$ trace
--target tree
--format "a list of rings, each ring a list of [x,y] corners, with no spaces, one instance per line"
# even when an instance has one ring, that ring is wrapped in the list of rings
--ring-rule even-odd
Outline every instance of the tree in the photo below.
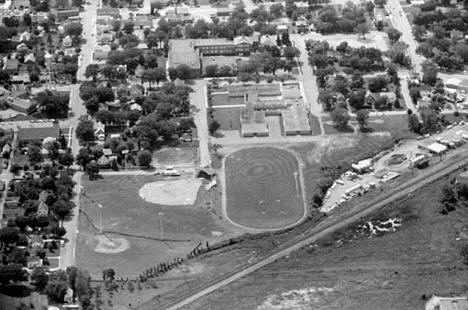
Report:
[[[103,86],[101,86],[96,89],[96,96],[99,102],[102,103],[107,102],[114,101],[115,97],[114,91],[111,88]]]
[[[37,145],[33,144],[30,144],[27,152],[29,162],[34,165],[43,161],[43,157],[41,152],[41,148]]]
[[[110,268],[106,269],[104,269],[102,273],[103,275],[103,280],[106,281],[113,281],[115,277],[115,273],[114,269]]]
[[[386,88],[387,84],[387,81],[385,76],[378,76],[376,77],[371,79],[368,83],[368,87],[369,91],[374,92],[378,92],[382,91],[382,89]]]
[[[9,264],[7,265],[0,265],[0,283],[4,284],[8,284],[12,282],[16,283],[17,282],[26,281],[28,278],[28,274],[26,270],[23,270],[23,266],[20,264]]]
[[[98,177],[100,170],[99,164],[96,162],[90,162],[86,167],[86,172],[88,175],[90,180],[96,179]]]
[[[146,150],[142,150],[138,155],[138,161],[140,166],[142,166],[146,167],[150,165],[152,161],[152,155],[150,151]]]
[[[438,69],[436,64],[430,61],[427,61],[423,63],[422,67],[423,71],[422,82],[423,82],[430,85],[435,85],[435,84],[437,80]]]
[[[95,64],[91,64],[86,67],[85,74],[86,78],[92,77],[94,82],[96,81],[97,76],[99,73],[100,72],[99,65]]]
[[[7,226],[0,229],[0,241],[3,245],[7,245],[15,244],[19,239],[20,234],[19,230],[15,227],[11,227]]]
[[[192,74],[191,72],[192,72],[191,68],[187,65],[183,64],[181,64],[176,67],[177,77],[182,80],[187,80],[191,78]]]
[[[61,118],[66,118],[68,113],[69,105],[69,94],[65,95],[49,90],[45,90],[45,91],[38,93],[36,97],[37,104],[37,108],[45,117],[54,119]]]
[[[133,33],[134,29],[134,24],[131,22],[126,22],[123,27],[123,29],[124,33],[128,35]]]
[[[398,41],[402,34],[400,31],[394,28],[388,28],[386,31],[387,34],[389,39],[392,44]]]
[[[205,67],[205,76],[210,77],[215,77],[217,75],[218,67],[216,64],[212,64],[214,65],[209,65]]]
[[[61,303],[63,303],[68,287],[67,279],[66,278],[66,273],[65,275],[65,276],[59,275],[61,276],[53,276],[49,281],[45,289],[45,292],[51,300]],[[61,272],[65,273],[64,271],[59,271],[59,273]]]
[[[81,148],[76,158],[76,160],[77,164],[81,165],[83,169],[85,168],[87,164],[91,161],[91,157],[88,148]]]
[[[70,23],[65,26],[65,31],[68,35],[72,36],[76,36],[76,37],[80,36],[83,30],[83,28],[82,24],[78,22],[73,22],[75,23]]]
[[[361,34],[362,38],[365,39],[365,35],[370,32],[369,31],[369,30],[366,24],[364,23],[357,25],[355,30],[360,34]]]
[[[70,219],[72,215],[72,211],[75,206],[73,202],[72,201],[58,200],[50,207],[50,210],[53,215],[54,214],[57,219],[62,222]]]
[[[271,15],[275,18],[280,18],[282,15],[284,11],[284,8],[282,4],[280,3],[276,3],[272,5],[271,5],[269,9]]]
[[[466,265],[468,265],[468,244],[465,244],[462,248],[460,253],[463,259],[463,263]]]
[[[48,276],[44,267],[35,267],[31,275],[31,281],[33,285],[34,285],[40,290],[44,289],[47,285],[48,281]]]
[[[330,114],[335,127],[340,130],[346,130],[348,127],[348,123],[350,119],[349,112],[345,109],[339,107],[334,110]]]
[[[299,51],[296,47],[291,46],[287,46],[283,51],[283,55],[290,61],[291,61],[296,57],[298,57],[300,52]]]
[[[28,27],[30,27],[32,23],[32,19],[30,15],[31,14],[26,13],[24,14],[23,15],[23,20],[24,24]]]
[[[77,7],[81,7],[83,5],[84,1],[85,0],[72,0],[72,5]]]
[[[176,68],[169,68],[168,70],[168,74],[171,81],[175,81],[173,80],[177,79],[177,73],[178,75]]]
[[[208,127],[210,134],[214,134],[220,127],[220,124],[215,120],[214,120],[210,122]]]
[[[100,105],[98,98],[94,96],[89,99],[85,101],[85,106],[89,114],[94,115],[95,113],[99,111]]]
[[[76,132],[76,136],[81,142],[94,141],[95,138],[93,126],[93,122],[88,120],[81,120],[75,130]]]
[[[389,102],[388,97],[384,95],[385,96],[378,96],[375,101],[374,104],[374,108],[377,110],[385,110],[389,109]]]
[[[74,161],[74,157],[72,153],[68,150],[67,151],[59,156],[59,163],[67,167],[68,168],[72,165]]]
[[[367,128],[369,116],[369,110],[367,109],[361,109],[356,112],[356,119],[360,127],[360,130],[363,131]]]

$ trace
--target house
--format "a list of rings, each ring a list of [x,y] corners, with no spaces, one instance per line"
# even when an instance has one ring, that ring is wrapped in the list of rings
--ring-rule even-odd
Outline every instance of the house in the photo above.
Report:
[[[101,34],[98,39],[98,44],[101,45],[107,45],[113,41],[114,39],[114,35],[112,33],[106,32]]]
[[[139,104],[135,103],[131,105],[130,108],[131,111],[140,111],[140,112],[142,111],[142,107]]]
[[[73,42],[72,37],[71,39],[70,35],[68,35],[63,39],[62,44],[64,47],[68,48],[72,46]]]
[[[468,300],[467,296],[442,297],[434,295],[426,302],[425,310],[468,310]]]
[[[31,112],[31,108],[33,107],[33,103],[28,99],[24,99],[17,97],[10,99],[9,101],[8,99],[8,103],[11,108],[16,111],[27,114]]]
[[[260,45],[265,46],[277,46],[276,42],[276,38],[271,36],[267,34],[268,35],[265,35],[261,36],[260,41]]]
[[[79,8],[75,7],[77,8],[62,9],[56,10],[55,13],[56,16],[58,21],[66,20],[72,17],[76,17],[79,16],[80,10],[79,12]]]
[[[3,69],[8,73],[12,75],[18,73],[19,65],[19,61],[16,59],[7,59],[7,61],[6,61]]]
[[[106,7],[108,8],[98,8],[97,11],[97,16],[109,16],[119,20],[120,17],[120,13],[118,8],[110,8]]]
[[[105,126],[103,123],[99,122],[98,122],[94,131],[94,133],[96,140],[101,141],[105,141]]]
[[[19,41],[22,42],[26,42],[30,40],[31,36],[31,35],[26,29],[24,32],[20,34]]]
[[[393,92],[382,92],[372,93],[368,91],[366,95],[365,101],[365,105],[369,108],[373,107],[379,110],[382,110],[391,109],[394,107],[397,100],[396,94]],[[379,98],[384,97],[387,99],[386,102],[386,106],[382,107],[375,107],[375,104]]]
[[[30,143],[38,142],[42,142],[46,138],[51,137],[56,139],[60,139],[60,130],[59,126],[57,122],[43,121],[38,121],[36,122],[32,121],[23,125],[18,125],[18,132],[17,137],[19,145],[24,145]]]
[[[192,22],[193,18],[191,15],[187,6],[178,6],[177,8],[175,7],[169,7],[166,11],[166,20],[170,22],[180,22],[185,23]]]
[[[109,51],[105,51],[101,49],[95,49],[93,53],[93,59],[97,61],[107,60],[107,59],[109,55]]]
[[[19,10],[25,9],[29,9],[30,7],[30,0],[11,0],[11,3],[10,8],[21,9]]]

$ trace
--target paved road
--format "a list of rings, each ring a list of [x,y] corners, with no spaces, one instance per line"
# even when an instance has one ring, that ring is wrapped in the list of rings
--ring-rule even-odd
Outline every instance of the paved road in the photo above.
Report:
[[[207,81],[203,80],[196,80],[193,86],[194,91],[190,95],[190,100],[191,104],[195,106],[197,110],[194,116],[194,121],[197,128],[198,137],[199,143],[199,163],[200,167],[206,167],[210,166],[211,162],[209,147],[208,124],[207,114],[206,89]]]
[[[305,46],[304,37],[298,34],[291,34],[290,37],[291,41],[293,41],[295,46],[300,50],[300,60],[302,64],[301,69],[301,73],[298,78],[302,85],[303,90],[305,94],[306,99],[310,113],[318,118],[321,130],[321,134],[324,134],[324,130],[322,121],[320,116],[321,116],[323,112],[321,106],[318,102],[318,87],[316,81],[316,77],[313,73],[312,68],[309,64],[308,59],[308,53]]]
[[[391,17],[390,17],[394,28],[398,30],[403,33],[400,40],[408,45],[408,50],[407,52],[410,57],[415,71],[420,73],[422,69],[421,65],[424,59],[424,57],[415,53],[418,45],[412,34],[412,28],[398,0],[388,0],[386,6],[385,6]]]
[[[64,238],[68,239],[61,251],[59,265],[59,269],[64,269],[75,264],[75,252],[78,229],[78,220],[80,207],[79,202],[81,187],[81,182],[82,172],[77,172],[72,179],[76,182],[75,189],[75,196],[74,201],[76,206],[73,212],[72,220],[64,223],[64,227],[67,232]],[[85,80],[84,72],[86,68],[92,61],[93,54],[95,43],[95,23],[97,12],[97,5],[96,0],[85,6],[85,11],[80,13],[83,25],[83,37],[87,41],[82,47],[81,58],[79,62],[79,68],[77,74],[77,80]],[[74,84],[70,86],[70,107],[73,112],[73,116],[59,124],[63,127],[73,128],[70,136],[72,152],[76,156],[80,148],[79,142],[76,138],[73,130],[77,125],[79,121],[79,117],[88,114],[79,95],[79,88],[80,84]],[[79,169],[76,165],[73,167]]]
[[[391,202],[401,198],[430,183],[468,164],[468,158],[463,157],[453,158],[455,154],[460,155],[464,150],[460,150],[450,155],[451,161],[446,160],[440,164],[431,167],[422,172],[418,176],[399,185],[377,197],[368,203],[341,214],[333,214],[324,221],[318,225],[306,236],[300,236],[294,242],[279,249],[274,253],[247,267],[239,271],[234,272],[223,279],[215,282],[195,293],[187,296],[181,296],[178,300],[174,300],[164,305],[157,305],[158,309],[176,310],[188,305],[195,301],[228,285],[279,259],[288,255],[295,251],[316,241],[324,236],[349,225],[368,215]],[[151,301],[137,308],[138,310],[155,309]]]

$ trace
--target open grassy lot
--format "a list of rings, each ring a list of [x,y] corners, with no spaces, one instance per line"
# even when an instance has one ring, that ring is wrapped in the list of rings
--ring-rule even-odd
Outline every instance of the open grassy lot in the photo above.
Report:
[[[180,164],[193,164],[197,156],[197,148],[188,146],[186,147],[173,147],[163,148],[154,153],[153,158],[153,165],[158,166],[164,166]]]
[[[265,229],[280,228],[295,223],[304,215],[304,207],[301,188],[298,162],[294,155],[285,150],[271,147],[256,147],[240,150],[228,156],[225,163],[226,185],[226,208],[228,217],[236,223],[250,228]]]
[[[407,114],[390,114],[383,116],[384,115],[375,116],[371,116],[368,122],[368,126],[372,131],[377,132],[389,132],[394,139],[404,139],[415,138],[417,135],[409,130],[408,127]]]
[[[225,230],[217,224],[209,212],[200,206],[202,198],[198,198],[194,206],[167,206],[150,203],[143,200],[139,195],[139,189],[146,183],[164,179],[160,176],[142,175],[135,176],[127,175],[119,176],[104,176],[102,180],[92,181],[83,178],[83,188],[80,201],[81,209],[76,257],[77,265],[89,270],[92,276],[100,278],[102,270],[106,268],[115,268],[118,277],[134,277],[142,270],[173,259],[178,256],[182,257],[186,255],[200,242],[211,241],[215,238],[213,232],[218,235],[224,234]],[[118,249],[117,253],[96,253],[99,244],[101,248],[113,250]],[[105,237],[99,234],[100,223],[99,218],[99,211],[102,210],[102,229],[107,232]],[[164,242],[158,240],[162,235],[164,239],[175,240]],[[100,203],[104,208],[99,208]]]
[[[410,196],[391,204],[372,216],[301,250],[284,259],[278,261],[191,305],[189,309],[224,309],[223,304],[237,305],[232,309],[414,309],[424,309],[423,296],[454,294],[468,294],[468,268],[462,262],[460,251],[462,245],[468,242],[466,235],[461,232],[468,229],[468,208],[461,207],[445,216],[440,213],[439,195],[441,186],[456,175],[452,175],[414,193]],[[387,219],[392,217],[400,217],[402,226],[394,232],[388,232],[378,236],[359,232],[359,224],[380,219]]]

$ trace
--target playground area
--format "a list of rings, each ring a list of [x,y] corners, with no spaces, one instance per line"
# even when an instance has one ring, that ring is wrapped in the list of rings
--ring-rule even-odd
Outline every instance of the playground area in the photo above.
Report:
[[[95,181],[90,181],[84,177],[80,201],[79,232],[76,253],[76,262],[78,266],[88,270],[93,278],[101,278],[103,268],[114,268],[118,277],[134,277],[144,269],[173,259],[177,257],[184,257],[200,243],[214,242],[224,237],[225,231],[209,213],[206,209],[200,207],[197,198],[197,193],[201,182],[192,178],[188,179],[170,180],[161,176],[149,175],[111,175]],[[164,204],[164,197],[156,199],[159,194],[163,195],[163,191],[168,189],[153,192],[152,197],[146,196],[147,201],[140,196],[140,192],[145,192],[155,184],[161,184],[166,181],[168,186],[177,185],[168,191],[177,194],[172,190],[185,186],[184,192],[179,195],[180,205],[172,205]]]
[[[298,161],[294,155],[288,151],[272,147],[254,147],[237,151],[228,156],[225,161],[226,191],[225,205],[228,218],[236,224],[250,229],[279,229],[297,223],[304,215],[304,208],[303,191],[301,183],[301,173]]]

